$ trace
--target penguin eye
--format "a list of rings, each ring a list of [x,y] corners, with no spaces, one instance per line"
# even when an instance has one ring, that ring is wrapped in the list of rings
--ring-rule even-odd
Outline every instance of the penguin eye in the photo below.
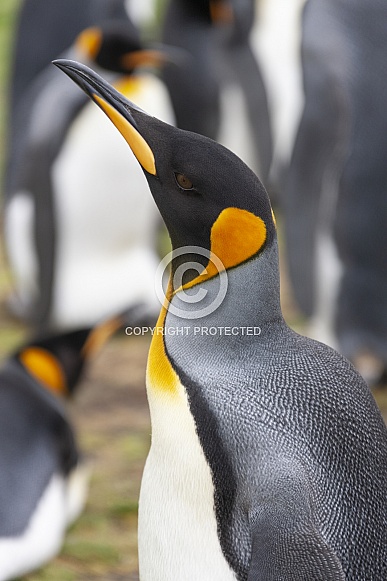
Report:
[[[192,190],[193,188],[193,183],[184,175],[180,173],[175,173],[175,178],[180,188],[184,190]]]

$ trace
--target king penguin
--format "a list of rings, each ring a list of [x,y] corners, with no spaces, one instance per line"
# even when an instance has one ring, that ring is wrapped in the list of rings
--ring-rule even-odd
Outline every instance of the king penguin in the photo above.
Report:
[[[100,324],[94,328],[81,329],[62,334],[36,338],[26,343],[6,361],[0,372],[0,581],[7,581],[41,566],[56,555],[61,547],[66,529],[80,514],[86,500],[90,470],[88,464],[79,454],[73,431],[63,404],[64,398],[71,396],[78,385],[87,362],[104,343],[124,322],[124,315],[119,315]]]
[[[139,509],[139,557],[141,581],[272,581],[282,579],[288,581],[385,581],[387,574],[387,431],[368,386],[347,360],[329,347],[297,334],[286,325],[281,312],[276,226],[268,196],[258,177],[234,154],[210,139],[172,127],[142,112],[87,67],[63,59],[55,62],[110,118],[134,152],[169,231],[174,251],[169,287],[150,349],[147,370],[147,387],[152,423],[152,442],[142,478]],[[227,292],[219,295],[221,280],[227,278]]]
[[[153,272],[158,263],[156,240],[158,228],[158,213],[137,163],[134,159],[131,183],[124,179],[127,163],[127,151],[106,119],[101,119],[86,98],[73,87],[63,84],[64,77],[51,64],[30,85],[18,109],[15,146],[7,170],[4,222],[6,249],[13,276],[15,291],[11,305],[16,314],[39,329],[62,330],[94,325],[99,319],[137,304],[141,312],[148,311],[147,320],[157,319],[158,303],[153,290]],[[160,65],[166,55],[143,47],[137,30],[131,22],[109,21],[98,27],[88,28],[81,33],[67,54],[111,71],[112,78],[121,83],[121,90],[142,106],[148,108],[165,120],[173,124],[174,118],[168,95],[163,83],[146,66]],[[114,191],[114,204],[110,199]]]

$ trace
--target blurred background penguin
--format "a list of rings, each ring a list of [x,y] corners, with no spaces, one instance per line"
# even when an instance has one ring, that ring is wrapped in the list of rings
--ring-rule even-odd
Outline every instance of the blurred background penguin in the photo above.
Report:
[[[68,329],[95,324],[97,320],[127,306],[138,305],[138,314],[134,315],[133,324],[153,321],[158,311],[158,302],[153,291],[153,274],[158,263],[156,247],[157,217],[154,204],[146,190],[143,177],[135,166],[129,184],[122,173],[127,167],[126,146],[89,104],[65,85],[55,69],[49,63],[23,89],[23,94],[14,89],[17,101],[11,120],[9,155],[6,168],[4,224],[7,253],[15,282],[15,292],[10,305],[15,313],[39,329]],[[167,93],[158,79],[150,73],[135,74],[138,68],[159,66],[168,57],[159,50],[143,48],[137,29],[126,15],[121,20],[107,21],[82,31],[65,54],[112,72],[122,91],[155,114],[172,123],[173,117]],[[97,130],[104,126],[102,140]],[[74,29],[73,16],[68,20]],[[18,77],[18,70],[14,69],[14,77]]]
[[[352,361],[372,388],[386,384],[387,336],[387,249],[386,163],[386,118],[387,90],[383,52],[387,22],[387,5],[379,0],[370,1],[366,10],[361,2],[310,0],[259,0],[252,35],[252,46],[260,65],[268,97],[273,144],[273,155],[267,186],[274,196],[284,234],[283,268],[288,274],[289,290],[300,317],[297,323],[309,335],[336,348]]]
[[[125,322],[126,313],[103,322],[94,328],[87,328],[58,335],[36,336],[19,348],[5,362],[0,373],[0,581],[6,581],[39,567],[57,554],[62,545],[66,530],[77,518],[83,509],[87,496],[90,465],[78,450],[75,437],[63,400],[72,396],[84,372],[86,363]]]

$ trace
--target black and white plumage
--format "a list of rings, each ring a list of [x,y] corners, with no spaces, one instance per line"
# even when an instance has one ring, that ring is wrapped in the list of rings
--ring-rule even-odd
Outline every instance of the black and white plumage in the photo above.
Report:
[[[88,486],[88,469],[80,458],[73,431],[63,404],[57,396],[65,394],[66,390],[74,387],[83,364],[80,352],[89,332],[85,332],[65,337],[29,343],[5,363],[0,373],[0,580],[4,581],[15,578],[41,566],[57,554],[62,545],[66,529],[77,517],[83,508]],[[57,345],[52,351],[52,341]],[[63,385],[57,382],[63,377]]]
[[[17,315],[40,329],[67,329],[94,325],[99,319],[130,306],[139,306],[139,315],[133,322],[154,318],[158,310],[158,302],[153,291],[153,273],[158,261],[156,242],[158,216],[151,197],[142,194],[148,188],[135,160],[131,184],[122,179],[127,157],[126,149],[105,119],[95,115],[95,110],[76,89],[63,82],[63,77],[51,64],[30,84],[19,105],[15,123],[15,135],[6,174],[6,190],[4,216],[5,242],[15,287],[12,305]],[[133,73],[139,66],[161,62],[164,57],[155,51],[147,51],[141,43],[137,29],[127,21],[110,21],[82,32],[66,54],[112,71],[112,77],[131,98],[172,123],[173,115],[167,92],[162,82],[152,72]]]
[[[280,308],[277,233],[268,196],[256,175],[231,152],[205,137],[179,130],[141,112],[93,72],[80,64],[64,60],[56,62],[104,111],[132,147],[170,233],[174,250],[182,252],[172,260],[172,278],[148,358],[147,385],[152,424],[152,444],[144,471],[140,498],[139,519],[140,578],[144,581],[167,581],[174,579],[217,581],[332,581],[385,580],[387,573],[387,430],[367,385],[349,362],[331,348],[295,333],[285,325]],[[201,316],[198,310],[212,306],[218,297],[221,274],[199,254],[197,246],[218,256],[225,268],[229,286],[223,300]],[[208,268],[197,277],[192,266],[192,245],[195,260]],[[187,269],[179,287],[175,280],[182,268]],[[201,292],[201,304],[186,298]],[[202,331],[215,328],[215,334]],[[241,332],[249,328],[260,332]]]
[[[219,37],[219,59],[222,64],[223,76],[223,103],[222,126],[219,141],[229,149],[235,153],[257,173],[264,184],[268,183],[269,175],[272,162],[273,148],[272,123],[270,117],[267,90],[261,70],[261,63],[256,57],[254,50],[252,33],[257,15],[257,5],[255,0],[234,0],[223,2],[230,9],[232,16],[228,25],[218,26],[217,31]]]
[[[88,362],[113,334],[126,323],[130,313],[124,312],[113,318],[100,322],[96,327],[81,329],[57,335],[37,336],[24,344],[7,360],[0,371],[0,581],[8,581],[42,566],[60,551],[67,529],[81,513],[87,496],[90,471],[90,464],[79,452],[74,432],[65,405],[65,399],[73,395],[79,385]]]
[[[270,186],[274,188],[278,196],[278,203],[282,205],[282,200],[284,184],[296,133],[304,102],[302,81],[301,50],[301,24],[303,8],[307,0],[293,0],[289,2],[285,0],[257,0],[256,4],[255,17],[251,34],[251,45],[261,70],[267,95],[271,130],[272,134],[272,161],[269,178]]]

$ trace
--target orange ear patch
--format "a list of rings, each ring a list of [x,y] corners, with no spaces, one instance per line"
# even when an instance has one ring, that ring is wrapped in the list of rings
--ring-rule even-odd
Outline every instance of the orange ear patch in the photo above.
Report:
[[[211,255],[218,257],[223,264],[226,270],[244,262],[256,254],[262,247],[266,240],[267,234],[266,226],[261,218],[245,210],[231,207],[222,211],[212,226],[210,239],[211,245]],[[182,287],[186,289],[204,281],[214,277],[219,273],[218,269],[210,257],[208,265],[203,273]]]
[[[211,230],[211,254],[215,254],[222,262],[225,269],[233,267],[247,260],[261,249],[266,240],[266,227],[262,219],[245,210],[234,208],[226,208],[218,217]],[[147,372],[148,386],[153,389],[176,396],[178,392],[180,381],[166,354],[163,335],[164,325],[167,312],[167,307],[172,295],[172,286],[170,280],[165,302],[156,325],[149,352]],[[204,274],[197,277],[182,288],[186,289],[217,275],[219,272],[210,257],[209,263]]]
[[[156,176],[155,159],[152,150],[145,140],[135,128],[113,107],[98,95],[94,94],[93,98],[99,105],[122,135],[130,147],[141,166],[149,173]]]
[[[92,27],[87,29],[80,33],[76,41],[76,46],[81,52],[85,54],[87,58],[94,60],[97,56],[101,47],[102,41],[102,33],[100,29],[96,27]]]
[[[161,51],[155,50],[150,50],[144,49],[125,54],[121,59],[121,63],[123,67],[128,69],[132,69],[139,66],[158,66],[166,61],[166,56]]]
[[[58,395],[65,395],[67,391],[66,381],[64,373],[57,359],[49,352],[44,349],[37,347],[28,347],[21,352],[20,359],[25,368],[40,382],[46,387]]]
[[[213,23],[218,25],[227,24],[232,24],[234,21],[234,13],[232,8],[231,3],[226,0],[210,0],[210,13],[211,19]]]

